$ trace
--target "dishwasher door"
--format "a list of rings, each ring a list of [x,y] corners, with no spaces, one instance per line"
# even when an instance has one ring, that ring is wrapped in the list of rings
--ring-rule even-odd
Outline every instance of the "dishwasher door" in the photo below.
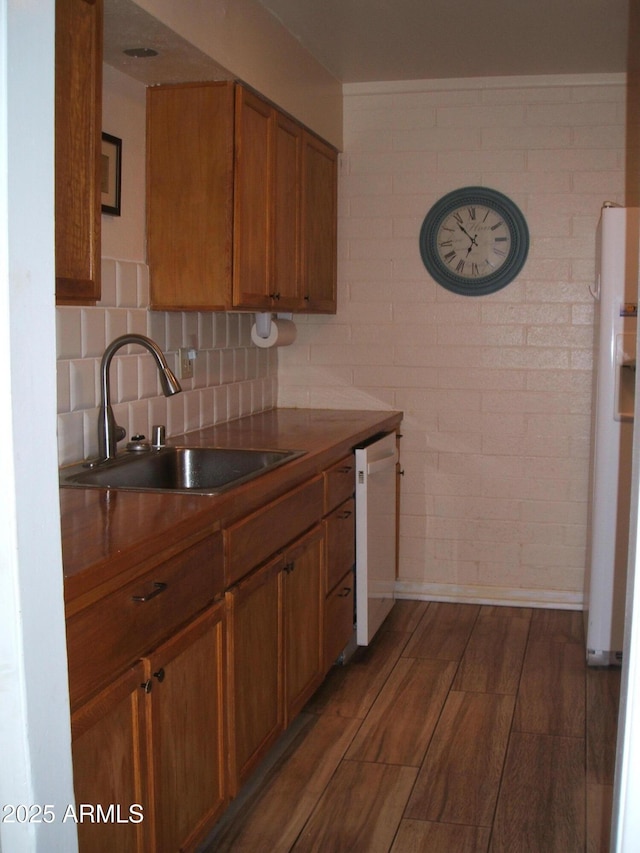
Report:
[[[396,471],[398,456],[395,433],[390,433],[366,445],[355,449],[356,476],[356,639],[359,646],[368,645],[394,604],[394,593],[396,577],[396,500],[397,476]]]

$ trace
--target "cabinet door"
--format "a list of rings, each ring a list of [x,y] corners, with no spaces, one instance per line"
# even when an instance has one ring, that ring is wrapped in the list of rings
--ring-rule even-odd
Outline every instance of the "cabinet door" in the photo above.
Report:
[[[56,0],[55,73],[55,221],[56,297],[60,304],[94,304],[100,297],[101,182],[100,178],[102,67],[102,0]]]
[[[164,853],[193,848],[219,816],[226,802],[224,747],[223,656],[224,602],[221,602],[196,619],[144,660],[146,678],[150,688],[147,698],[155,808],[155,850]]]
[[[324,535],[321,527],[316,527],[286,551],[283,583],[284,635],[285,711],[287,724],[294,718],[322,681],[323,675],[322,631],[324,596],[322,586]]]
[[[324,645],[324,670],[328,671],[348,644],[354,633],[355,577],[354,571],[350,570],[340,581],[332,592],[327,596],[325,606]]]
[[[288,311],[300,310],[304,305],[301,289],[301,218],[301,165],[303,132],[301,126],[276,111],[274,122],[274,155],[272,200],[273,206],[271,241],[272,245],[271,290],[274,300],[273,305],[275,310]]]
[[[355,501],[351,498],[339,507],[324,520],[326,531],[326,577],[325,592],[327,595],[355,564]]]
[[[303,143],[302,226],[302,276],[305,310],[326,313],[336,313],[337,230],[337,154],[331,147],[305,131]]]
[[[231,309],[232,257],[233,142],[234,136],[234,86],[230,83],[151,87],[147,88],[147,247],[150,276],[151,307],[156,309],[209,310]]]
[[[235,795],[256,765],[283,730],[284,720],[282,697],[282,619],[280,598],[283,558],[279,557],[226,593],[227,613],[227,684],[229,732],[229,754],[231,794]]]
[[[268,309],[272,305],[270,281],[270,256],[269,243],[271,224],[271,191],[273,128],[274,112],[271,106],[239,85],[236,89],[234,204],[233,294],[235,307],[263,308]]]
[[[100,806],[105,817],[99,822],[92,822],[87,814],[78,825],[79,850],[83,853],[141,853],[152,848],[148,834],[152,829],[152,815],[148,807],[146,779],[146,741],[144,723],[143,667],[139,663],[72,715],[74,786],[78,818],[81,804]]]

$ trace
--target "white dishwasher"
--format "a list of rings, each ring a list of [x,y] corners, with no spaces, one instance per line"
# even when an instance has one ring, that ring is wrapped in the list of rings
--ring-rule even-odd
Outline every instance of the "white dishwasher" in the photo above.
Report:
[[[356,476],[356,639],[358,646],[367,646],[394,604],[394,593],[396,577],[396,472],[398,457],[395,432],[374,438],[370,443],[355,448]]]

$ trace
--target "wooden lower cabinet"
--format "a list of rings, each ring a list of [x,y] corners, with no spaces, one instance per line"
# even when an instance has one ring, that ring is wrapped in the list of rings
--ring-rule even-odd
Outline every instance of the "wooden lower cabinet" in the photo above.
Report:
[[[74,771],[75,805],[80,850],[89,853],[141,853],[150,849],[147,840],[152,820],[149,809],[146,750],[145,696],[141,686],[144,679],[144,669],[141,663],[128,671],[72,715],[72,746]],[[89,807],[95,809],[99,806],[107,818],[98,822],[90,819]]]
[[[235,796],[250,774],[283,730],[284,720],[282,685],[282,622],[281,594],[284,559],[281,554],[226,593],[227,613],[227,684],[229,732],[229,770],[231,795]]]
[[[285,723],[289,723],[299,712],[323,680],[323,614],[324,596],[322,580],[324,564],[324,531],[319,525],[286,551],[283,584]]]
[[[153,850],[159,853],[192,850],[218,818],[226,804],[225,736],[223,690],[224,637],[224,603],[220,602],[191,623],[144,660],[146,682],[151,687],[148,697],[149,724],[148,733],[156,835]]]
[[[355,500],[351,496],[324,518],[326,547],[325,562],[325,584],[324,671],[328,671],[351,640],[354,630],[355,574]]]
[[[80,850],[95,853],[122,851],[165,853],[193,849],[226,806],[225,735],[225,712],[223,699],[224,605],[222,601],[199,616],[72,715],[75,796],[77,804],[101,804],[103,814],[110,808],[114,819],[99,823],[83,822],[78,825]]]
[[[331,593],[326,597],[325,608],[324,649],[324,668],[327,672],[336,661],[350,641],[354,631],[355,575],[353,570],[349,570]]]
[[[323,591],[322,582],[324,543],[323,529],[319,525],[226,592],[228,649],[227,666],[230,792],[234,797],[286,726],[290,723],[320,684],[323,677]]]

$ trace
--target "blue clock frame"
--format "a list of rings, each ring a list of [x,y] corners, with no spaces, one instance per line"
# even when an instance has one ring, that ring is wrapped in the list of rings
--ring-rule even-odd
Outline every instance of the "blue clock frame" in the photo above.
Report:
[[[436,282],[448,290],[461,295],[476,296],[491,294],[507,286],[521,271],[526,261],[529,249],[529,231],[524,215],[513,201],[499,191],[487,187],[471,186],[451,191],[436,202],[425,216],[419,235],[419,248],[424,266]],[[469,264],[468,268],[476,267],[472,274],[460,273],[466,266],[453,252],[448,252],[448,261],[443,257],[438,247],[443,245],[441,231],[446,220],[460,211],[467,212],[478,207],[486,208],[506,226],[510,240],[508,251],[498,267],[485,274],[478,273],[476,265]],[[470,242],[467,254],[476,239],[469,233]]]

